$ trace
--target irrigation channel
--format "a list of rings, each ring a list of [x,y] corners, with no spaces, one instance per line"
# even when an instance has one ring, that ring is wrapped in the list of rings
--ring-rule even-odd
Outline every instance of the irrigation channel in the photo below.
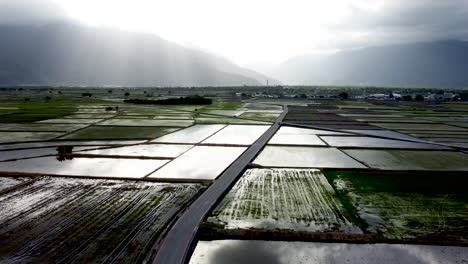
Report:
[[[175,222],[169,230],[164,238],[158,246],[156,254],[152,263],[178,263],[182,264],[188,262],[195,245],[194,244],[199,224],[222,197],[236,182],[245,170],[248,164],[254,159],[280,127],[282,122],[288,111],[288,107],[284,104],[282,114],[277,118],[272,126],[256,141],[235,161],[209,186],[207,190],[202,193]]]

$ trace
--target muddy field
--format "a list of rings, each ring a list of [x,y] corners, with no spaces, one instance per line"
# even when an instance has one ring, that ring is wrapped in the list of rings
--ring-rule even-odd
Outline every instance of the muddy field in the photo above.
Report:
[[[325,175],[333,185],[342,202],[347,205],[348,209],[355,212],[364,222],[361,227],[365,232],[378,235],[391,240],[444,244],[455,244],[468,245],[468,213],[467,209],[468,197],[466,190],[468,186],[468,181],[463,173],[452,173],[443,175],[435,172],[364,172],[342,171],[325,171]]]
[[[225,224],[227,228],[250,228],[277,229],[314,232],[328,232],[326,231],[361,233],[358,227],[353,226],[346,216],[346,212],[334,193],[334,191],[320,171],[313,169],[251,169],[246,172],[213,212],[213,216],[209,218],[212,222]]]
[[[140,262],[148,258],[151,253],[151,249],[161,232],[178,211],[204,187],[198,184],[173,184],[102,180],[94,180],[44,177],[23,180],[17,187],[2,192],[0,198],[0,263],[23,263],[78,262],[82,263],[99,262]],[[10,179],[2,179],[2,182],[15,182]]]

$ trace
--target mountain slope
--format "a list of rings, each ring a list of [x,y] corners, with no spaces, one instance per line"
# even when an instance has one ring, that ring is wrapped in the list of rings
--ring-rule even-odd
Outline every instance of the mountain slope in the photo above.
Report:
[[[19,85],[23,84],[42,85],[89,85],[180,86],[262,85],[267,77],[257,73],[253,73],[226,60],[201,51],[186,48],[164,40],[154,35],[131,33],[114,30],[83,27],[78,25],[65,23],[42,26],[0,26],[0,85]]]
[[[449,88],[460,87],[468,87],[468,42],[449,40],[444,41],[363,48],[358,50],[344,51],[336,54],[317,56],[304,56],[293,58],[279,65],[266,73],[288,84],[349,85],[368,85],[434,87],[445,87]]]

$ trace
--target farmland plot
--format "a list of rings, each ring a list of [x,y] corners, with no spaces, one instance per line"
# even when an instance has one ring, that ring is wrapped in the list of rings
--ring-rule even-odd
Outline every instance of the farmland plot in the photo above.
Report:
[[[129,263],[142,262],[161,231],[178,211],[183,206],[203,187],[197,184],[174,184],[113,181],[53,178],[44,177],[31,184],[21,187],[0,196],[0,263],[41,263],[74,262],[82,263],[111,262]]]
[[[212,221],[225,223],[227,228],[251,228],[276,229],[286,229],[298,231],[322,232],[329,231],[344,231],[356,233],[360,233],[359,228],[354,227],[346,217],[345,210],[335,196],[332,188],[319,170],[311,169],[251,169],[246,172],[213,212],[213,217],[208,218]]]
[[[396,263],[405,264],[450,263],[464,263],[468,256],[466,248],[462,247],[433,246],[423,245],[385,244],[360,244],[326,243],[293,242],[279,241],[239,240],[215,240],[213,241],[200,241],[197,246],[192,256],[190,264],[226,264],[239,263],[246,264],[269,263],[281,264],[294,263],[302,264],[315,263],[322,263],[326,264],[339,263],[370,264],[392,264]]]
[[[382,234],[385,238],[420,242],[442,243],[446,242],[468,244],[468,213],[466,209],[468,198],[466,191],[468,181],[461,172],[442,175],[435,172],[363,172],[341,171],[325,171],[325,175],[334,186],[343,202],[354,206],[356,212],[366,223],[367,227],[363,226],[367,231],[378,234]]]

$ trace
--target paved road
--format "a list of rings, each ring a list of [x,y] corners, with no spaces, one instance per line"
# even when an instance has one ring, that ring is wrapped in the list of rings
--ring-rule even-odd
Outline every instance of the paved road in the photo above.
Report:
[[[284,106],[283,113],[277,119],[273,125],[233,163],[209,186],[207,190],[200,195],[179,218],[170,229],[159,247],[153,262],[159,264],[169,264],[186,263],[189,261],[194,245],[194,241],[198,228],[199,224],[216,204],[223,194],[232,187],[245,170],[246,166],[253,160],[279,128],[281,123],[288,111],[287,106]]]

